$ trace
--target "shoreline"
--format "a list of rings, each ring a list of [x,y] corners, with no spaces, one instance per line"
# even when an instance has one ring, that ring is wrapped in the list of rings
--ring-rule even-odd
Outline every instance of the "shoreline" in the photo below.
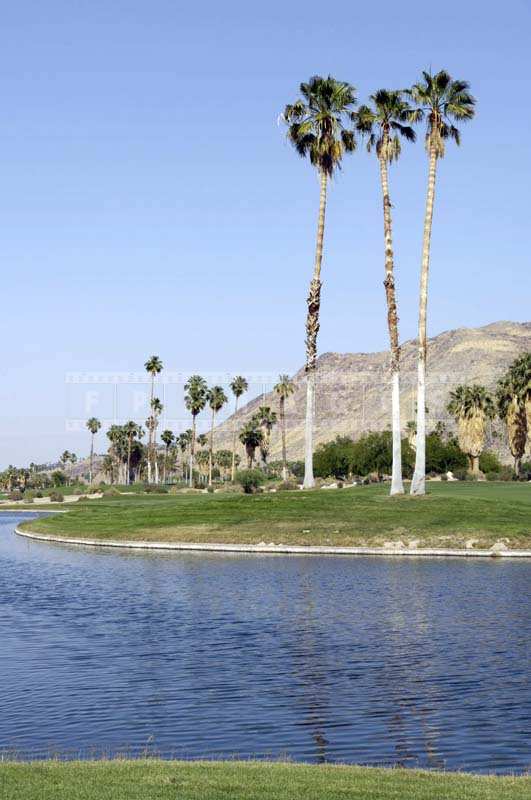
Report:
[[[438,548],[386,547],[358,547],[289,545],[279,544],[250,544],[171,542],[157,542],[122,540],[103,540],[84,538],[63,537],[23,530],[17,525],[14,530],[17,535],[39,541],[81,546],[117,548],[144,550],[157,550],[229,553],[300,555],[380,556],[476,558],[531,558],[531,550],[490,549],[486,550]]]

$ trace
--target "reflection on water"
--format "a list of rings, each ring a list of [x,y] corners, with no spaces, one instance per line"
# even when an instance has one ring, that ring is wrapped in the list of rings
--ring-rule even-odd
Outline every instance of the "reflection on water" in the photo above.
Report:
[[[86,549],[34,542],[12,535],[14,522],[24,515],[0,516],[0,747],[26,754],[113,752],[138,751],[147,746],[165,755],[196,757],[262,756],[283,757],[316,762],[331,761],[506,772],[524,770],[530,766],[531,705],[528,658],[531,563],[496,560],[412,560],[143,553]]]

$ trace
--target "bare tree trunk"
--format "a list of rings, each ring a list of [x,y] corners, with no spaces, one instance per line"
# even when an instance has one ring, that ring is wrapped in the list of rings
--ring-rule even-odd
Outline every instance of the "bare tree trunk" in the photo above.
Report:
[[[398,330],[398,321],[394,272],[394,257],[392,241],[392,225],[388,175],[388,163],[384,156],[379,157],[383,204],[385,255],[385,276],[384,283],[387,305],[387,316],[391,355],[392,424],[392,478],[390,495],[404,494],[402,475],[401,437],[400,404],[400,352]]]
[[[435,192],[437,157],[435,148],[432,144],[430,155],[428,185],[425,216],[423,242],[422,264],[420,282],[418,336],[418,374],[417,397],[417,439],[415,468],[410,491],[412,495],[425,495],[426,427],[426,383],[427,337],[427,306],[431,235]]]
[[[89,479],[89,483],[92,484],[93,476],[93,467],[94,445],[94,434],[91,434],[91,443],[90,458]]]
[[[208,485],[211,486],[212,484],[212,478],[213,456],[214,427],[215,419],[215,412],[212,408],[211,426],[210,435],[209,457],[208,474]]]
[[[305,468],[303,484],[304,488],[310,488],[314,486],[313,466],[313,436],[315,401],[315,375],[317,352],[317,337],[319,329],[320,295],[322,283],[320,279],[323,249],[327,188],[327,174],[321,170],[320,179],[320,197],[314,271],[307,300],[308,308],[306,326],[306,367],[307,387],[305,433]]]
[[[193,488],[193,470],[195,449],[196,427],[196,419],[193,414],[192,431],[192,438],[190,444],[189,474],[189,486]]]
[[[279,413],[281,426],[282,444],[282,462],[283,460],[282,475],[283,481],[287,481],[288,476],[287,471],[287,460],[286,437],[285,403],[285,399],[282,395],[279,400]]]
[[[236,430],[236,422],[235,415],[237,414],[238,406],[238,397],[236,394],[235,399],[235,404],[233,422],[233,431],[232,452],[231,475],[231,482],[234,482],[235,478],[235,474],[236,438],[237,433]]]
[[[472,469],[471,470],[474,475],[478,475],[480,474],[479,461],[479,456],[472,456],[471,459],[471,465]]]
[[[150,426],[148,433],[147,465],[147,480],[149,485],[151,483],[152,473],[152,451],[153,431]],[[154,375],[152,375],[151,387],[150,408],[150,416],[153,416],[153,410],[152,405],[154,397]]]

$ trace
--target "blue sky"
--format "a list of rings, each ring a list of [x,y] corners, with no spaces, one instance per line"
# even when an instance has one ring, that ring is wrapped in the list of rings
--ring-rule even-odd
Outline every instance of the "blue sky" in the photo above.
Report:
[[[477,119],[465,128],[462,149],[451,148],[440,166],[434,223],[429,334],[458,326],[477,326],[501,319],[529,320],[528,180],[531,166],[529,85],[531,12],[529,2],[447,2],[434,13],[427,3],[334,4],[333,8],[310,2],[238,2],[186,4],[165,0],[49,1],[45,4],[21,0],[4,8],[0,51],[1,141],[0,236],[3,342],[0,405],[0,465],[53,459],[66,447],[82,455],[89,448],[86,435],[65,430],[65,417],[84,414],[64,377],[73,371],[140,371],[147,356],[157,352],[169,369],[181,372],[293,372],[302,365],[306,289],[312,268],[318,188],[314,172],[288,146],[276,118],[286,102],[296,98],[299,83],[315,73],[329,73],[356,86],[361,101],[375,88],[409,86],[424,68],[446,68],[456,77],[469,79],[478,101]],[[381,207],[376,160],[359,149],[331,187],[327,221],[320,351],[370,351],[386,348]],[[391,176],[402,339],[414,337],[427,160],[421,143],[407,149]],[[167,395],[178,408],[177,387]]]

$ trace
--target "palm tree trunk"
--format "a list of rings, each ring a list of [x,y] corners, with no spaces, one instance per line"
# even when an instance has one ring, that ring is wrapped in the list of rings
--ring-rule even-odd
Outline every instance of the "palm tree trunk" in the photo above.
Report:
[[[130,471],[131,449],[131,436],[129,436],[128,441],[127,467],[126,484],[130,485],[131,480],[130,479]]]
[[[379,159],[383,202],[385,253],[385,276],[384,283],[387,305],[387,316],[391,355],[392,420],[392,450],[393,448],[391,495],[403,494],[401,443],[400,399],[400,352],[398,332],[398,321],[394,272],[394,258],[392,240],[391,202],[389,193],[388,170],[388,161],[381,155]]]
[[[304,488],[310,488],[314,486],[313,466],[313,437],[315,402],[315,375],[317,352],[317,336],[319,329],[320,295],[322,283],[320,279],[323,250],[327,190],[327,173],[321,170],[320,179],[320,197],[314,271],[307,300],[308,308],[306,326],[306,365],[307,387],[305,433],[305,468],[303,484]]]
[[[237,433],[236,430],[236,422],[235,415],[237,414],[238,406],[238,397],[236,394],[235,399],[235,404],[233,420],[233,431],[232,452],[231,475],[231,482],[234,482],[235,478],[235,472],[236,438]]]
[[[418,372],[417,395],[417,439],[415,468],[410,491],[412,495],[425,495],[426,427],[426,383],[427,335],[427,306],[431,235],[435,192],[437,157],[436,151],[433,144],[430,151],[429,172],[425,216],[423,242],[422,264],[420,282],[418,336]]]
[[[279,402],[279,413],[281,425],[282,445],[282,459],[283,463],[282,474],[283,481],[287,481],[287,461],[286,438],[285,413],[285,398],[281,395]]]
[[[209,456],[209,461],[208,470],[209,468],[208,477],[208,485],[211,486],[212,484],[212,477],[213,455],[214,429],[215,417],[215,412],[213,408],[212,412],[211,423],[210,437]]]
[[[189,474],[189,486],[193,488],[193,469],[195,448],[196,428],[196,419],[194,415],[192,415],[193,420],[192,423],[192,438],[190,444]]]
[[[91,443],[90,458],[89,479],[89,483],[92,484],[93,476],[93,466],[94,444],[94,434],[91,434]]]

